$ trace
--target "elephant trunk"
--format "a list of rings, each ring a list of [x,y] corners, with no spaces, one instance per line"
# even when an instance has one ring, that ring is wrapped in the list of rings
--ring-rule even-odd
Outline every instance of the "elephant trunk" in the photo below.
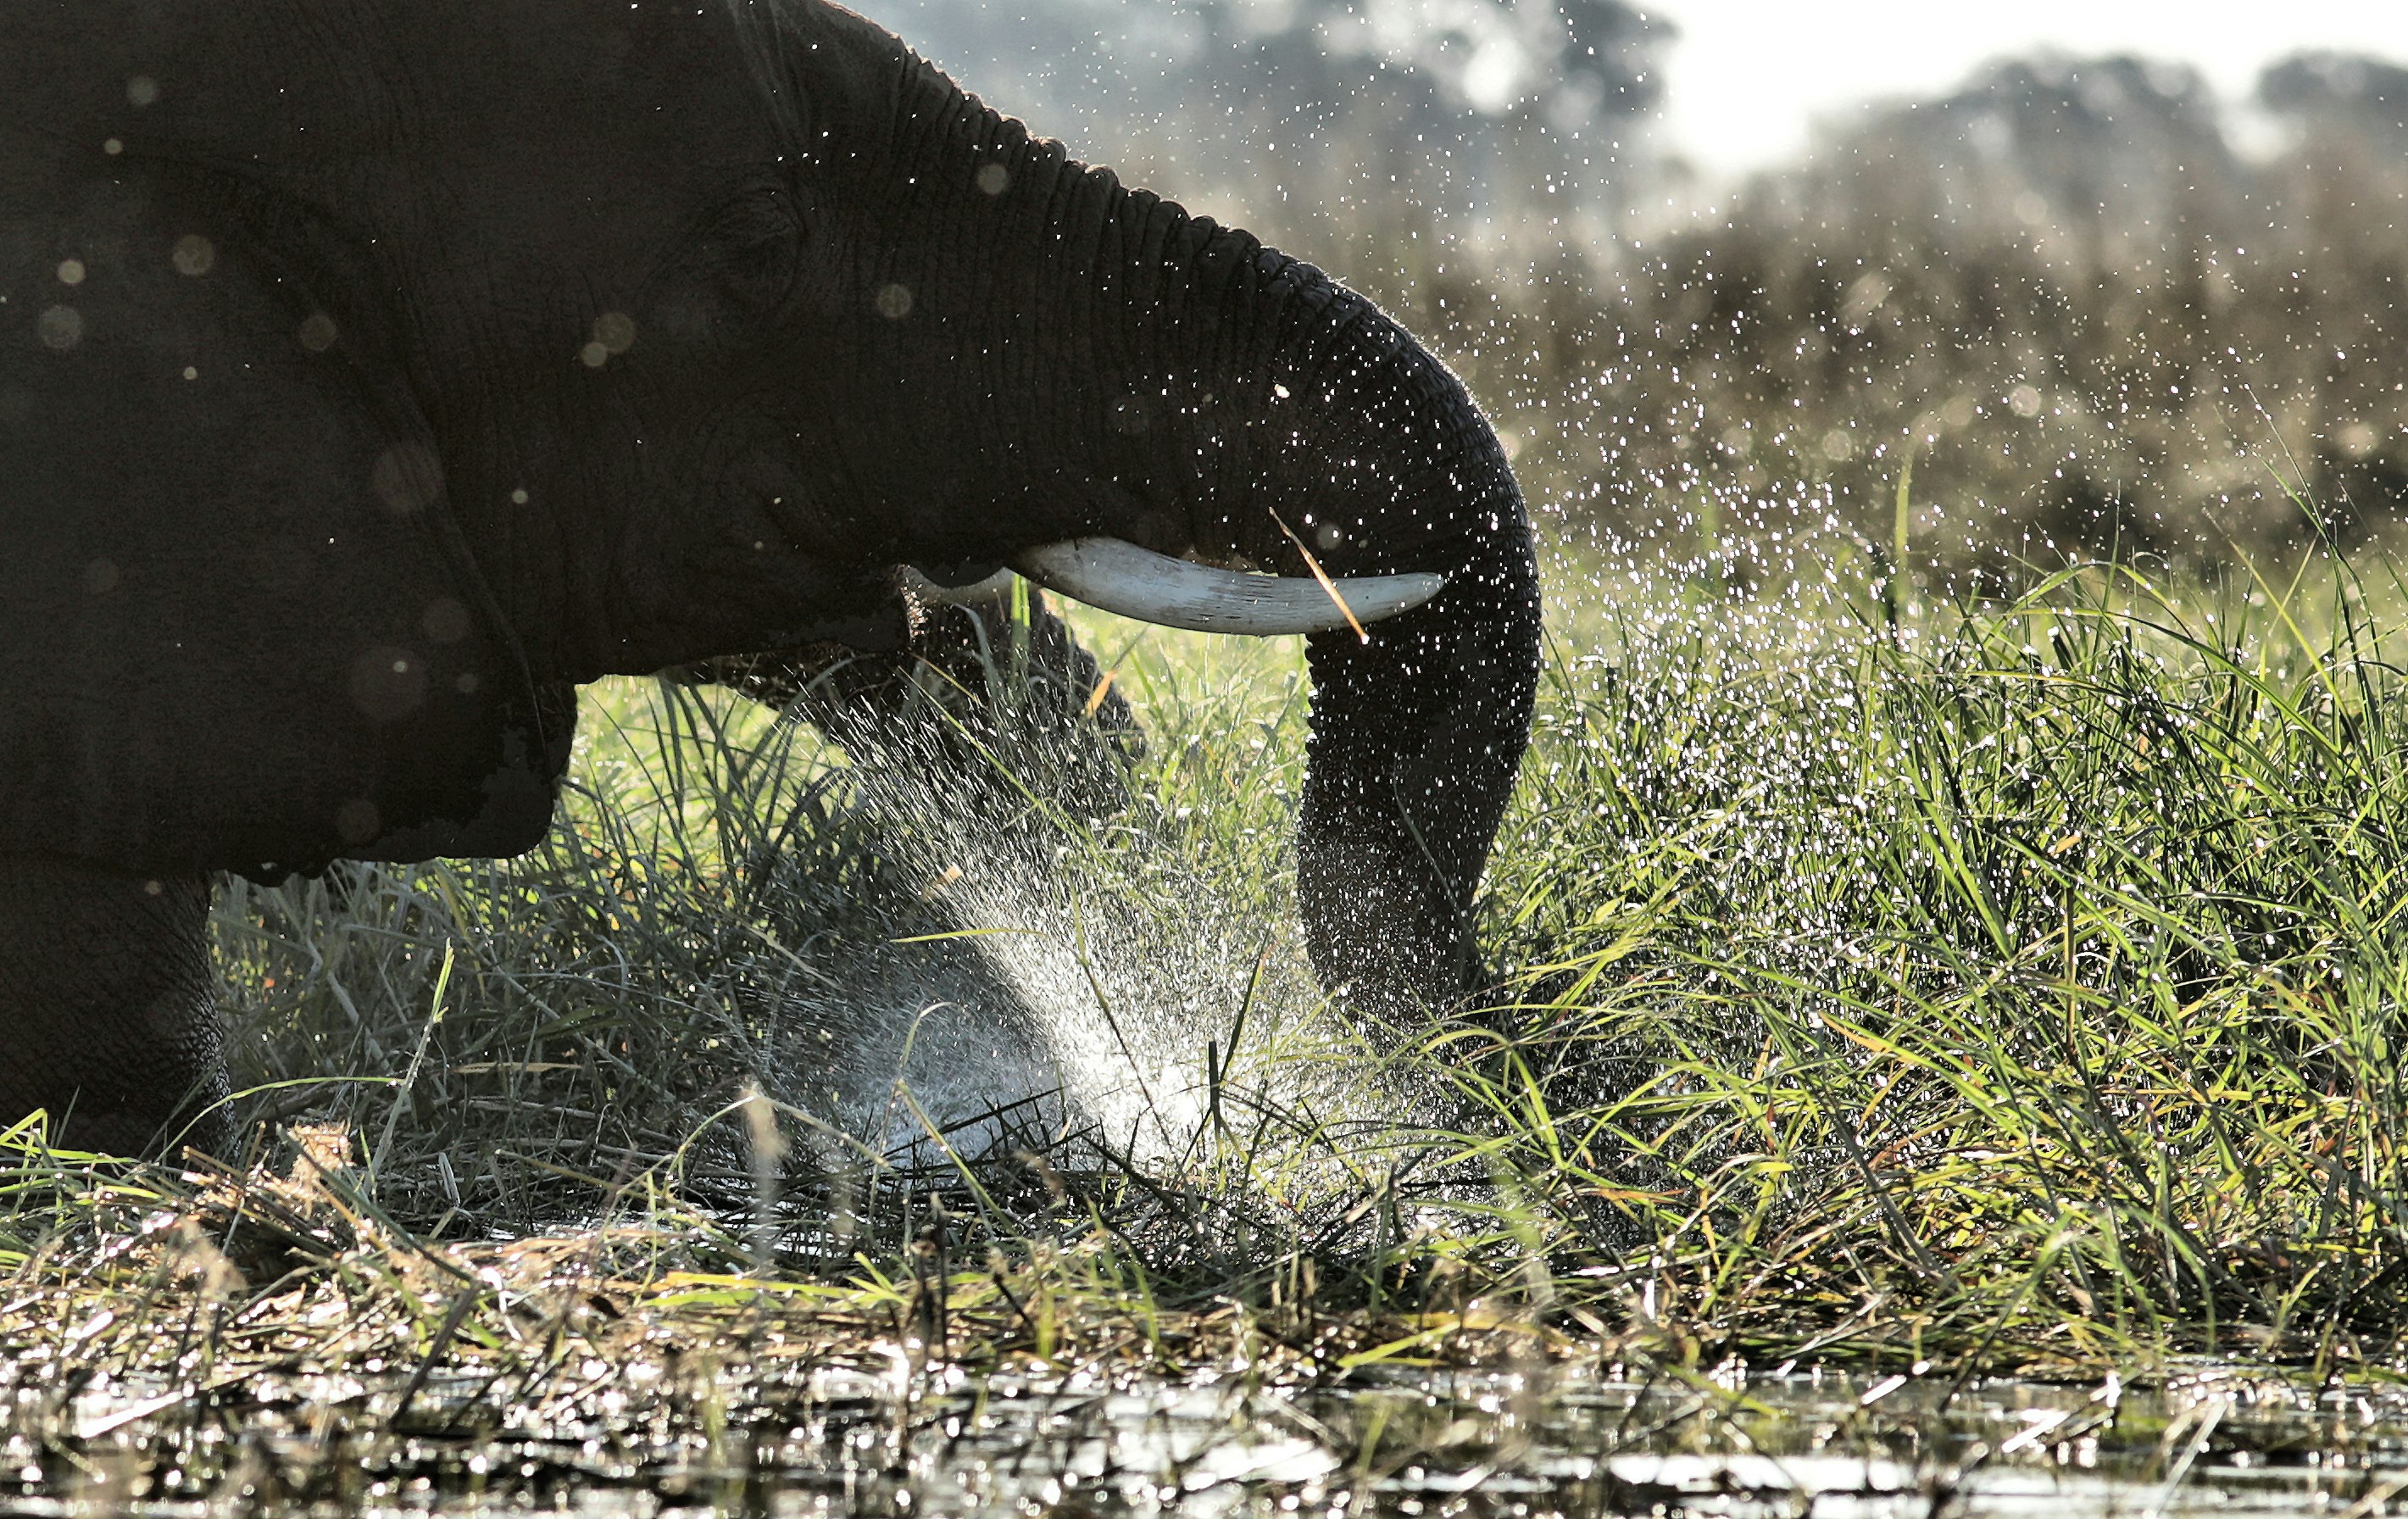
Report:
[[[1367,627],[1313,635],[1308,648],[1315,689],[1298,849],[1299,904],[1315,971],[1372,1018],[1455,1002],[1480,971],[1467,914],[1526,741],[1539,664],[1540,605],[1528,518],[1497,436],[1455,374],[1363,296],[1254,239],[1077,164],[955,92],[924,112],[935,138],[960,132],[930,183],[979,179],[995,196],[994,244],[1043,251],[995,257],[958,349],[961,372],[981,372],[997,476],[1043,459],[1030,498],[1052,503],[1019,519],[1031,542],[1100,533],[1167,552],[1297,575],[1437,572],[1446,584],[1426,605]]]
[[[1454,374],[1368,301],[1299,265],[1272,278],[1297,283],[1319,316],[1290,351],[1296,367],[1266,434],[1277,454],[1265,489],[1312,506],[1283,508],[1289,563],[1312,555],[1330,575],[1438,571],[1448,583],[1431,603],[1365,629],[1315,634],[1308,647],[1314,689],[1307,781],[1298,827],[1298,896],[1311,957],[1325,984],[1348,986],[1356,1008],[1376,1016],[1442,1008],[1476,988],[1483,970],[1469,922],[1472,900],[1526,742],[1539,668],[1541,614],[1534,550],[1524,503],[1495,432]],[[1279,413],[1294,407],[1307,420],[1288,426]]]
[[[1179,440],[1181,456],[1204,462],[1185,490],[1192,549],[1290,575],[1359,576],[1436,571],[1446,582],[1433,601],[1389,620],[1312,636],[1308,647],[1314,689],[1307,780],[1298,827],[1298,896],[1309,952],[1318,976],[1375,1023],[1451,1004],[1477,987],[1482,968],[1469,922],[1472,900],[1526,742],[1538,674],[1541,617],[1534,551],[1526,509],[1498,437],[1456,376],[1371,303],[1317,270],[1206,222],[1208,236],[1190,267],[1240,269],[1197,282],[1219,294],[1215,314],[1178,312],[1188,351],[1165,377],[1174,396],[1187,381],[1193,424]]]

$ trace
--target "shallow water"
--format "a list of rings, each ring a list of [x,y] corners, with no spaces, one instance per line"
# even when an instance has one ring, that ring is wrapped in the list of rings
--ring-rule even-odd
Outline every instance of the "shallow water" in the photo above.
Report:
[[[889,1376],[821,1369],[770,1384],[741,1383],[698,1418],[665,1420],[641,1389],[599,1383],[567,1403],[583,1412],[535,1422],[503,1387],[429,1381],[395,1420],[399,1383],[252,1380],[238,1406],[148,1408],[140,1388],[117,1386],[40,1411],[18,1402],[1,1457],[0,1511],[24,1513],[444,1513],[549,1511],[655,1519],[667,1514],[2134,1514],[2374,1513],[2408,1505],[2408,1397],[2357,1389],[2317,1392],[2228,1370],[2204,1370],[2153,1390],[1828,1375],[1651,1383],[1582,1372],[1396,1373],[1340,1391],[1263,1387],[1240,1374],[1182,1384],[1052,1385],[1001,1377],[979,1383],[899,1362]]]

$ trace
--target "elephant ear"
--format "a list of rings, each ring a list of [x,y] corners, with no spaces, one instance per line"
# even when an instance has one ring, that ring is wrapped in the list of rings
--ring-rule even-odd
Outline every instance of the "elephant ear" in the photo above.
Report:
[[[567,704],[533,689],[457,538],[439,453],[373,311],[347,304],[339,293],[379,288],[345,268],[340,242],[292,204],[190,171],[121,160],[107,177],[63,173],[0,183],[0,853],[53,853],[144,871],[309,869],[332,858],[515,853],[540,837],[566,750]]]

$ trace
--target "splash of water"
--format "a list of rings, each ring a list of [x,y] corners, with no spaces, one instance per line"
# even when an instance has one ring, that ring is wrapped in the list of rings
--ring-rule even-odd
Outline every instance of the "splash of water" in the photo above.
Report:
[[[830,972],[841,992],[807,997],[787,1012],[817,1053],[799,1095],[828,1122],[872,1150],[919,1160],[1058,1145],[1074,1137],[1118,1159],[1154,1169],[1198,1156],[1208,1125],[1236,1107],[1312,1111],[1324,1128],[1378,1112],[1391,1128],[1404,1107],[1379,1096],[1342,1016],[1332,1013],[1304,961],[1283,894],[1233,880],[1202,841],[1168,825],[1143,795],[1099,831],[1063,818],[1015,787],[982,788],[971,805],[914,737],[888,734],[852,744],[857,785],[883,850],[912,881],[922,912],[944,926],[901,934],[848,958]],[[1016,752],[1007,760],[1023,775],[1045,774],[1047,755]]]

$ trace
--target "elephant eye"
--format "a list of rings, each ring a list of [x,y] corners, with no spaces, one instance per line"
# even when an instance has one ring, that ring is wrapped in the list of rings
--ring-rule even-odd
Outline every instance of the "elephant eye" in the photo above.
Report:
[[[735,312],[754,317],[769,314],[785,303],[794,285],[807,233],[806,222],[793,195],[781,185],[751,188],[712,214],[698,249],[716,294]]]

